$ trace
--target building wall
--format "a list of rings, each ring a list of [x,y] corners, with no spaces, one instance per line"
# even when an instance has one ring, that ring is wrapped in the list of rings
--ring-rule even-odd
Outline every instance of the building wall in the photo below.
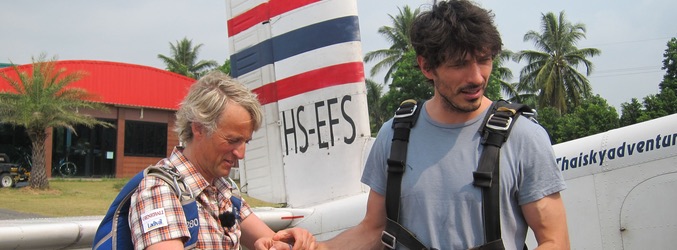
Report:
[[[173,129],[175,121],[175,111],[171,110],[162,110],[143,108],[118,107],[110,106],[107,112],[88,110],[80,110],[81,113],[90,115],[96,118],[115,119],[116,123],[117,136],[115,155],[115,178],[127,178],[132,177],[150,165],[155,164],[160,161],[163,157],[151,157],[125,156],[124,152],[125,138],[125,121],[129,120],[162,123],[167,123],[167,144],[166,155],[168,156],[179,142],[178,137]],[[51,159],[53,143],[50,130],[49,137],[46,144],[46,159]],[[51,160],[46,161],[46,168],[49,177],[51,175]]]
[[[175,113],[173,112],[169,115],[168,120],[168,125],[167,146],[167,155],[170,155],[175,146],[179,146],[179,140],[178,135],[174,130],[174,128],[176,120]]]
[[[174,147],[178,145],[178,136],[173,130],[175,119],[175,111],[153,110],[144,109],[144,114],[142,119],[139,110],[134,110],[126,109],[124,111],[126,120],[147,121],[167,123],[167,156],[170,155]],[[161,160],[161,157],[146,157],[124,156],[124,130],[118,129],[118,155],[121,155],[118,159],[119,163],[116,162],[116,177],[131,177],[151,165],[155,164]],[[117,124],[123,124],[120,126],[124,127],[124,119],[119,119]]]
[[[106,150],[114,150],[114,165],[112,169],[110,163],[106,163],[106,165],[88,165],[92,167],[104,168],[118,178],[127,178],[132,177],[150,165],[155,164],[165,157],[170,155],[175,146],[179,146],[179,140],[177,135],[174,131],[175,121],[175,111],[171,110],[147,109],[123,107],[108,106],[108,112],[89,110],[79,110],[78,112],[100,119],[114,120],[115,138],[115,147]],[[126,121],[137,121],[159,123],[167,124],[166,145],[164,156],[160,157],[125,156],[125,139]],[[57,176],[52,174],[53,160],[53,155],[56,149],[55,142],[55,129],[51,128],[46,130],[47,136],[45,143],[45,169],[48,177]],[[107,174],[103,175],[98,175],[95,173],[85,174],[85,177],[111,176]],[[77,172],[84,174],[86,172],[80,172],[87,169],[87,166]]]
[[[78,110],[78,112],[91,115],[96,118],[116,120],[116,144],[114,153],[115,177],[130,177],[149,165],[158,162],[162,157],[128,157],[124,156],[125,134],[125,120],[167,123],[167,156],[178,143],[178,138],[173,131],[174,121],[174,115],[179,103],[195,80],[178,74],[147,66],[115,62],[80,60],[57,61],[57,68],[65,68],[67,73],[78,71],[88,72],[88,76],[70,86],[85,89],[90,93],[97,96],[95,102],[108,105],[108,112],[104,112],[92,110]],[[48,176],[51,176],[52,162],[52,154],[55,148],[53,142],[55,138],[52,134],[53,129],[49,129],[46,145],[46,168]],[[5,74],[14,79],[18,77],[12,68],[1,68],[0,72]],[[0,79],[0,91],[13,89],[6,82]],[[18,66],[19,71],[28,72],[32,71],[32,64]]]
[[[163,157],[148,157],[124,156],[124,126],[126,120],[142,121],[163,123],[167,123],[167,151],[166,155],[168,156],[176,145],[178,145],[178,137],[173,130],[175,117],[175,112],[173,111],[148,109],[148,108],[141,109],[137,108],[118,108],[122,118],[118,118],[118,126],[123,128],[123,129],[118,129],[118,139],[117,150],[118,160],[116,163],[116,177],[131,177],[151,165],[155,164],[160,161]]]

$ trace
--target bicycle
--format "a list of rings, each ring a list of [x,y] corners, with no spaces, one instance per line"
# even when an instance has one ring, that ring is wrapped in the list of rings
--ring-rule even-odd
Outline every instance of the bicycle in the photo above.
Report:
[[[62,176],[63,177],[69,177],[74,176],[77,172],[77,166],[74,162],[68,161],[68,156],[64,157],[66,158],[62,158],[59,162],[58,166],[58,170],[56,166],[53,170],[54,171],[58,171]]]
[[[68,156],[63,157],[58,163],[54,165],[52,169],[52,173],[59,173],[63,177],[69,177],[74,176],[77,172],[77,165],[74,163],[68,160]],[[32,162],[31,155],[27,152],[21,148],[17,148],[17,152],[22,158],[16,163],[21,165],[21,168],[25,169],[25,171],[30,171],[32,168]]]
[[[15,147],[16,151],[14,154],[19,157],[17,157],[15,161],[15,163],[20,165],[20,168],[27,169],[25,170],[30,171],[32,168],[32,157],[30,149],[26,149],[19,147]]]

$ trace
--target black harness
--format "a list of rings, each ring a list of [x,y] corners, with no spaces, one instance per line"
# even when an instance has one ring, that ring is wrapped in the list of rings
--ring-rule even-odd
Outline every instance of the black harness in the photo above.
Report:
[[[504,249],[501,237],[500,222],[499,181],[499,172],[500,148],[507,139],[515,120],[522,114],[529,117],[533,117],[533,110],[524,104],[511,103],[500,99],[492,104],[478,132],[482,137],[481,144],[485,146],[479,162],[478,170],[473,173],[474,180],[473,184],[482,189],[485,244],[471,249],[485,250]],[[386,249],[395,249],[398,243],[410,249],[432,249],[427,247],[412,233],[399,223],[399,217],[401,186],[401,181],[406,165],[406,158],[410,132],[417,120],[422,106],[424,102],[418,102],[414,100],[406,100],[400,104],[393,120],[392,127],[394,131],[390,155],[387,161],[388,167],[388,173],[386,195],[386,207],[387,221],[385,229],[382,233],[381,240]]]

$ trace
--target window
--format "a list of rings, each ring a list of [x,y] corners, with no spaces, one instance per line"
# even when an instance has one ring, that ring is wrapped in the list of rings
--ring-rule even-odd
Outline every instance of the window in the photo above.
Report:
[[[165,157],[167,153],[167,124],[163,123],[142,122],[136,121],[125,121],[125,141],[124,150],[125,156],[134,156],[157,157]]]

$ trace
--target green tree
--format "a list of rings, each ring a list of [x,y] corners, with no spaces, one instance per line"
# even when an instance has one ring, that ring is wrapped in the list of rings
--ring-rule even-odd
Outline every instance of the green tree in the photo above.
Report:
[[[533,108],[538,108],[538,90],[526,88],[527,86],[519,84],[519,82],[514,83],[510,83],[511,90],[507,93],[507,100],[520,103],[525,104]]]
[[[192,41],[185,38],[176,42],[176,44],[170,43],[170,50],[171,56],[166,56],[158,53],[158,58],[164,62],[166,66],[166,70],[196,79],[203,75],[212,69],[219,66],[217,62],[213,60],[198,60],[199,51],[203,44],[199,44],[193,47]]]
[[[645,111],[643,114],[647,119],[653,119],[668,115],[677,113],[677,38],[672,38],[667,44],[667,48],[664,54],[663,66],[662,69],[666,70],[666,72],[663,79],[659,85],[660,90],[658,94],[645,97],[644,101]]]
[[[392,82],[387,93],[381,98],[383,103],[384,111],[387,116],[391,117],[401,102],[408,99],[422,100],[426,100],[431,98],[433,94],[433,86],[429,82],[429,81],[421,72],[416,62],[416,53],[412,50],[406,53],[399,64],[397,70],[393,73]]]
[[[626,126],[638,123],[642,114],[643,109],[643,105],[639,102],[637,98],[632,98],[630,103],[621,103],[621,112],[622,114],[619,121],[619,126]]]
[[[574,111],[565,115],[560,119],[558,127],[555,137],[555,142],[559,143],[580,138],[614,129],[619,127],[619,118],[615,108],[609,105],[606,100],[598,95],[594,95],[581,101],[580,105],[575,107]]]
[[[403,9],[398,8],[399,14],[396,16],[389,15],[393,26],[383,26],[377,31],[392,44],[388,49],[382,49],[366,53],[364,59],[365,62],[370,62],[376,60],[381,60],[374,65],[370,71],[371,76],[373,76],[383,69],[388,69],[384,78],[384,82],[387,83],[393,73],[400,67],[400,63],[403,59],[404,54],[412,50],[413,50],[409,38],[409,31],[415,17],[419,14],[420,10],[417,8],[413,12],[409,6],[404,6]]]
[[[31,67],[27,71],[21,71],[18,66],[12,66],[17,76],[16,78],[4,74],[0,74],[5,81],[9,83],[11,91],[0,91],[0,122],[24,127],[31,141],[33,166],[31,170],[30,187],[38,189],[45,189],[49,188],[45,167],[45,143],[48,133],[48,129],[62,127],[75,132],[74,125],[80,124],[92,127],[96,125],[110,127],[111,125],[84,114],[77,112],[78,109],[90,109],[105,110],[105,106],[101,104],[90,102],[96,97],[82,89],[68,86],[84,77],[86,73],[81,71],[67,73],[65,68],[57,68],[56,57],[48,61],[43,53],[38,60],[33,58]]]
[[[229,59],[226,59],[223,65],[219,66],[217,69],[222,72],[228,75],[230,75],[231,71],[231,63]]]
[[[667,88],[663,88],[659,93],[654,95],[650,95],[644,98],[644,111],[638,120],[640,122],[665,116],[672,114],[677,113],[677,96],[674,89]]]
[[[552,107],[545,107],[545,108],[538,110],[536,118],[541,126],[545,129],[549,136],[551,141],[554,145],[558,140],[557,134],[561,123],[562,116],[559,111]]]
[[[587,78],[593,69],[593,64],[586,58],[598,55],[602,52],[595,48],[586,48],[580,49],[576,47],[576,43],[585,36],[586,29],[583,23],[572,24],[566,19],[563,11],[557,16],[552,13],[543,14],[541,33],[532,30],[525,34],[524,41],[532,41],[538,50],[524,50],[517,53],[515,57],[517,62],[526,59],[528,64],[521,71],[520,84],[526,85],[521,89],[538,90],[538,104],[539,108],[551,106],[563,113],[567,113],[569,107],[576,107],[581,100],[591,95],[591,87]],[[582,64],[586,69],[585,75],[578,72],[577,67]]]
[[[621,104],[622,110],[621,125],[625,126],[653,119],[672,114],[677,113],[677,38],[673,38],[667,42],[667,48],[665,52],[662,69],[667,70],[662,80],[659,84],[660,93],[644,97],[642,106],[634,97],[630,103],[625,103]]]
[[[521,102],[517,99],[513,98],[519,96],[515,87],[515,85],[508,82],[514,76],[510,68],[504,66],[505,62],[512,59],[514,53],[509,50],[504,50],[493,60],[492,67],[492,71],[487,88],[485,91],[485,96],[492,100],[504,99],[511,101]],[[505,94],[505,98],[501,94],[501,93]]]
[[[493,66],[492,70],[484,95],[488,98],[492,100],[496,100],[503,99],[501,94],[501,90],[504,84],[511,85],[504,79],[510,79],[512,76],[510,69],[505,67],[501,67],[502,61],[498,57],[492,62]]]
[[[390,118],[391,114],[383,112],[385,111],[381,97],[383,94],[383,86],[370,79],[367,79],[366,82],[367,98],[368,110],[370,122],[370,127],[372,136],[375,136],[382,125],[386,120]]]
[[[659,86],[661,91],[667,88],[668,89],[677,90],[677,38],[673,37],[667,44],[667,49],[663,55],[664,57],[662,69],[667,71],[665,75],[663,79]]]
[[[510,83],[509,80],[513,78],[513,73],[509,68],[504,66],[505,62],[511,60],[515,60],[515,53],[509,50],[503,50],[493,61],[491,77],[487,91],[489,94],[485,94],[489,99],[496,100],[492,98],[493,88],[499,88],[502,94],[502,98],[512,102],[522,103],[536,109],[537,99],[536,90],[526,88],[526,85],[521,85],[517,82]]]

